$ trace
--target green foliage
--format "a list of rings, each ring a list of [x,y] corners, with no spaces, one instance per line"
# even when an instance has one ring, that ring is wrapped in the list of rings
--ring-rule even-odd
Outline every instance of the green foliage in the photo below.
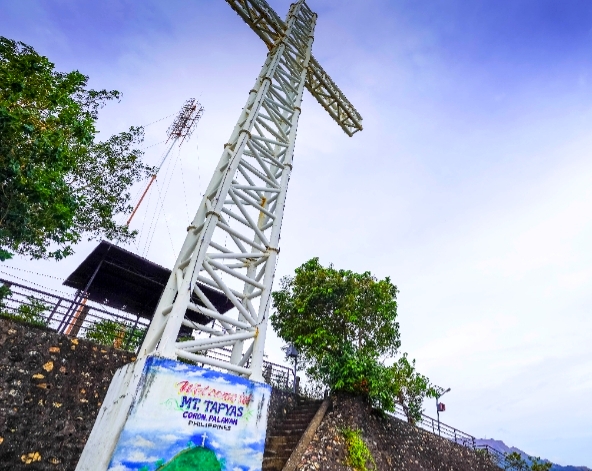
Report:
[[[427,377],[422,375],[415,370],[415,360],[409,361],[405,352],[390,369],[393,376],[393,383],[397,385],[397,392],[396,390],[397,401],[403,408],[409,422],[414,423],[421,419],[421,415],[423,411],[423,402],[426,397],[436,398],[437,392]]]
[[[134,351],[139,347],[144,335],[145,330],[140,328],[135,328],[130,324],[106,319],[92,325],[86,332],[85,337],[90,340],[103,345],[112,346],[130,351]]]
[[[350,271],[334,269],[332,265],[324,268],[315,257],[297,268],[294,277],[286,277],[281,280],[281,290],[272,293],[275,310],[271,317],[272,324],[280,337],[288,343],[293,343],[299,352],[299,364],[305,368],[310,379],[336,392],[340,391],[361,395],[383,408],[390,410],[394,407],[388,379],[388,372],[379,360],[381,356],[395,353],[400,344],[396,300],[397,289],[388,278],[379,281],[368,272],[360,274]]]
[[[532,457],[531,459],[530,470],[533,471],[549,471],[553,465],[551,462],[541,460],[541,458],[539,457]]]
[[[313,258],[295,270],[295,277],[286,277],[281,280],[280,290],[272,293],[274,310],[270,320],[278,335],[288,343],[293,343],[300,353],[299,362],[304,367],[316,393],[323,386],[335,392],[345,392],[367,398],[371,404],[388,411],[393,411],[397,401],[403,405],[410,421],[415,422],[421,415],[423,399],[435,393],[427,377],[415,372],[415,362],[409,362],[406,353],[394,366],[387,367],[382,360],[385,356],[395,355],[400,345],[396,296],[398,291],[388,278],[379,281],[368,272],[362,274],[321,266],[317,258]]]
[[[214,452],[206,448],[199,446],[194,446],[192,443],[188,448],[180,452],[167,463],[157,468],[158,471],[192,471],[196,470],[203,471],[222,471],[224,468],[224,464],[222,460],[218,460]]]
[[[317,362],[327,354],[337,356],[341,354],[345,345],[350,344],[363,353],[377,356],[395,354],[400,344],[399,337],[399,326],[396,321],[397,309],[396,297],[397,289],[388,278],[379,281],[368,272],[360,274],[350,271],[334,269],[332,265],[325,267],[321,266],[317,258],[313,258],[296,269],[296,277],[284,277],[281,281],[281,289],[273,293],[273,304],[276,311],[271,317],[272,325],[282,339],[294,344],[304,359]]]
[[[510,471],[548,471],[552,468],[552,463],[542,460],[538,457],[530,457],[527,461],[519,452],[505,453],[504,462],[504,469]]]
[[[12,293],[9,286],[2,284],[4,285],[0,285],[0,311],[4,310],[5,306],[5,301]]]
[[[370,451],[364,441],[359,430],[355,430],[348,428],[346,428],[341,431],[346,443],[346,464],[351,467],[355,471],[368,471],[368,466],[371,465],[371,469],[376,470],[376,463]]]
[[[107,102],[121,97],[118,91],[96,91],[86,89],[88,78],[79,72],[61,73],[54,70],[54,64],[27,45],[0,37],[0,213],[0,260],[4,260],[11,251],[36,258],[62,258],[73,253],[72,247],[86,234],[90,238],[103,236],[123,242],[136,236],[126,226],[117,224],[113,218],[116,213],[131,212],[129,189],[132,183],[145,177],[154,171],[141,163],[141,152],[133,147],[143,140],[143,128],[134,128],[98,143],[94,141],[97,131],[95,127],[99,109]]]
[[[311,369],[309,374],[312,380],[327,385],[334,391],[344,392],[368,398],[370,402],[384,410],[393,411],[395,405],[394,401],[398,392],[398,386],[393,380],[390,368],[386,367],[374,356],[366,352],[357,350],[350,345],[345,345],[342,354],[336,357],[327,355],[321,359],[317,368]]]
[[[3,285],[0,289],[0,316],[16,321],[39,327],[47,327],[48,323],[47,319],[42,314],[49,308],[43,302],[32,296],[28,296],[27,303],[21,303],[15,311],[9,311],[5,310],[6,306],[3,300],[11,294],[9,289]]]
[[[504,461],[504,470],[521,471],[528,471],[529,467],[528,464],[521,455],[519,452],[515,452],[505,454]]]

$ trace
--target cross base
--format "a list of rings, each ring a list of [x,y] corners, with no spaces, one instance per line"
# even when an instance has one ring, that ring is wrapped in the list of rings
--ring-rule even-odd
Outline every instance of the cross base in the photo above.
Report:
[[[103,471],[159,469],[175,469],[180,465],[205,471],[219,471],[223,469],[261,469],[266,435],[267,417],[271,388],[268,384],[254,382],[236,375],[209,370],[195,365],[157,356],[148,356],[117,370],[77,467],[76,471]]]

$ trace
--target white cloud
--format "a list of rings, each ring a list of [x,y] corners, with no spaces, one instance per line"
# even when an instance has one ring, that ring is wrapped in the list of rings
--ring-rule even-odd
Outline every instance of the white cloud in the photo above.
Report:
[[[162,441],[171,442],[173,442],[179,439],[180,437],[174,434],[167,434],[159,437]]]
[[[205,370],[187,370],[186,373],[187,377],[192,378],[198,378],[203,376],[206,372]]]
[[[139,435],[138,435],[133,438],[129,439],[127,442],[128,446],[133,446],[143,448],[154,448],[155,446],[154,442],[151,441],[146,439]]]
[[[262,440],[258,438],[260,437],[253,436],[249,436],[242,439],[241,442],[243,446],[248,446],[256,444],[260,442]]]
[[[214,448],[220,448],[220,444],[216,441],[214,440],[212,440],[208,443]]]
[[[157,460],[159,458],[152,456],[146,456],[144,452],[141,450],[132,450],[126,457],[127,460],[131,462],[152,462]]]
[[[225,378],[220,376],[221,377],[216,377],[211,379],[211,381],[219,384],[223,384],[227,385],[234,384],[234,383],[230,381]]]

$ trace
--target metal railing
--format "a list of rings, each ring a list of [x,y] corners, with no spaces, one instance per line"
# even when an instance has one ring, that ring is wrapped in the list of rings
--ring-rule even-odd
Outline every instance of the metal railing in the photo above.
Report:
[[[295,378],[293,369],[289,367],[264,360],[263,363],[263,375],[265,382],[277,388],[285,390],[293,390]],[[229,361],[231,354],[231,350],[224,348],[220,348],[213,350],[208,350],[206,355],[218,360]]]
[[[0,286],[7,286],[10,290],[10,294],[0,300],[0,315],[45,327],[66,335],[82,338],[129,351],[137,351],[149,324],[149,320],[124,311],[114,309],[102,304],[86,301],[80,293],[75,293],[71,297],[57,295],[10,280],[0,278]],[[414,424],[427,431],[448,439],[458,444],[487,454],[494,463],[503,468],[505,464],[505,455],[487,445],[477,446],[475,437],[441,422],[438,428],[438,420],[422,413],[421,419]],[[295,378],[293,368],[263,360],[263,375],[266,382],[279,389],[293,390]],[[231,354],[230,350],[222,348],[208,351],[207,355],[220,360],[228,360]],[[407,420],[404,409],[397,403],[393,416]]]
[[[96,303],[85,299],[80,292],[73,293],[71,297],[66,295],[59,295],[0,277],[0,287],[7,287],[9,291],[4,297],[0,297],[0,316],[40,327],[44,327],[69,336],[83,338],[105,345],[136,352],[139,348],[149,324],[150,320],[131,313],[111,308],[107,305]],[[295,381],[293,369],[264,360],[263,365],[263,376],[268,384],[281,389],[292,390]],[[229,360],[231,351],[221,348],[209,351],[208,355],[218,359]]]
[[[508,462],[504,453],[488,445],[478,445],[475,437],[446,424],[440,422],[438,427],[438,420],[422,413],[420,421],[415,422],[415,426],[434,434],[447,439],[465,447],[470,448],[486,457],[490,462],[504,470],[511,471],[520,471]],[[403,407],[398,404],[396,404],[394,413],[390,413],[390,415],[407,420]]]
[[[494,464],[501,468],[510,470],[515,468],[506,468],[506,458],[505,454],[488,445],[477,445],[475,448],[477,452],[482,453]]]
[[[414,423],[416,426],[432,433],[448,439],[458,444],[471,448],[476,448],[476,439],[475,437],[446,424],[440,422],[439,425],[437,420],[422,413],[420,420]],[[407,420],[407,417],[402,406],[396,403],[395,410],[391,415]]]
[[[9,280],[0,277],[0,285],[7,287],[11,292],[0,301],[0,315],[16,320],[51,329],[63,334],[81,338],[87,338],[104,344],[109,343],[118,348],[135,351],[143,339],[143,335],[149,324],[149,320],[124,311],[113,309],[108,306],[86,300],[80,293],[76,293],[71,296],[54,294],[49,292]]]

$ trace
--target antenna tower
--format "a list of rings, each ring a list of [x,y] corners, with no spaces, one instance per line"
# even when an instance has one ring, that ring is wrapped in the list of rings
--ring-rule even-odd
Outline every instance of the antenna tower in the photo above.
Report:
[[[191,136],[203,114],[204,108],[197,99],[192,98],[187,100],[180,111],[177,115],[173,123],[167,130],[168,141],[172,139],[171,145],[169,146],[157,168],[155,173],[151,176],[147,186],[129,217],[126,224],[129,225],[146,195],[152,184],[156,178],[158,173],[164,164],[175,144],[178,142],[180,147],[185,139],[189,139]]]
[[[172,124],[167,130],[167,135],[169,139],[177,140],[181,138],[180,146],[186,138],[190,138],[198,122],[202,117],[204,110],[203,106],[196,100],[194,98],[187,100]]]

